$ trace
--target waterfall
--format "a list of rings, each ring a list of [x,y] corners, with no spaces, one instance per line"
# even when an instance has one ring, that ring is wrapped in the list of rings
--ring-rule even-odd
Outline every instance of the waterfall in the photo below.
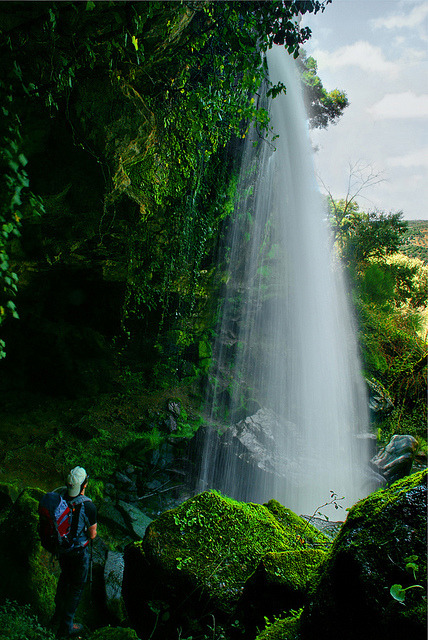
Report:
[[[213,488],[238,499],[259,502],[274,498],[297,513],[311,514],[319,506],[329,501],[333,492],[344,499],[341,505],[348,507],[371,491],[365,475],[369,454],[367,440],[360,436],[369,430],[368,405],[359,363],[356,333],[339,262],[333,252],[326,212],[316,182],[299,77],[293,60],[283,48],[276,47],[268,52],[269,75],[273,83],[283,82],[288,92],[273,99],[269,105],[270,123],[277,138],[272,142],[258,140],[255,129],[247,138],[239,177],[237,202],[228,240],[228,276],[214,356],[216,368],[212,376],[213,384],[207,408],[207,421],[211,426],[205,437],[198,489]],[[252,414],[254,438],[234,427],[218,437],[225,424],[235,424]],[[336,519],[344,519],[346,514],[338,511]]]

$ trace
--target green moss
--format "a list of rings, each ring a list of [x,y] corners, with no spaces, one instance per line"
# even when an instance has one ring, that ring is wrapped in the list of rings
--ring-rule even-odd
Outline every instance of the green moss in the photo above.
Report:
[[[0,513],[8,510],[12,504],[17,498],[19,494],[19,488],[16,484],[8,483],[0,483]]]
[[[138,636],[134,630],[129,628],[115,627],[104,627],[99,629],[89,636],[89,640],[138,640]]]
[[[306,520],[297,515],[289,509],[285,507],[275,500],[270,500],[265,506],[274,516],[278,521],[283,529],[293,535],[298,537],[298,543],[314,546],[328,547],[331,543],[329,539]]]
[[[428,474],[428,470],[426,469],[399,480],[394,483],[387,489],[380,489],[370,495],[353,506],[348,515],[347,520],[348,525],[353,523],[359,518],[367,518],[369,514],[371,518],[374,516],[379,516],[381,512],[393,505],[396,501],[401,499],[405,493],[423,483]]]
[[[21,604],[29,603],[37,614],[46,619],[53,614],[56,585],[56,579],[52,571],[49,554],[43,550],[40,544],[37,528],[38,524],[38,501],[30,495],[30,491],[24,491],[8,512],[0,527],[0,547],[8,552],[3,554],[0,566],[0,601],[10,597]]]
[[[300,617],[303,609],[298,610],[293,615],[285,618],[277,618],[272,622],[267,622],[265,629],[260,633],[257,636],[255,640],[298,640],[300,637],[299,633],[300,621]]]
[[[281,510],[279,503],[271,504],[271,510],[275,506],[276,515],[265,505],[239,502],[213,491],[198,494],[175,509],[164,513],[149,527],[141,547],[148,559],[159,556],[163,565],[172,574],[178,570],[184,576],[192,576],[209,591],[211,597],[219,601],[222,608],[228,609],[239,597],[246,581],[266,554],[296,551],[301,551],[307,523],[287,510]],[[310,539],[324,540],[322,534],[309,532]],[[298,560],[303,561],[304,555],[294,557],[294,566],[297,570]]]
[[[43,628],[34,614],[29,605],[20,605],[8,601],[6,604],[0,607],[0,640],[54,640],[55,636],[50,630]]]
[[[262,561],[263,568],[266,574],[266,578],[267,582],[273,582],[289,588],[290,590],[295,591],[306,592],[309,584],[313,581],[315,574],[328,555],[325,551],[313,549],[303,549],[301,550],[280,553],[274,552],[266,554]]]
[[[425,585],[426,569],[426,486],[427,469],[395,482],[390,488],[378,490],[354,506],[334,542],[328,558],[323,567],[319,582],[313,590],[312,603],[301,621],[309,631],[314,628],[323,630],[319,640],[332,637],[340,628],[349,640],[353,640],[363,636],[370,631],[372,637],[389,637],[392,633],[399,637],[404,633],[412,637],[426,636],[426,587],[407,590],[404,605],[391,597],[390,589],[393,584],[401,584],[404,588],[416,584]]]
[[[104,482],[100,480],[90,479],[86,492],[87,496],[91,498],[91,500],[97,504],[101,504],[104,499]]]

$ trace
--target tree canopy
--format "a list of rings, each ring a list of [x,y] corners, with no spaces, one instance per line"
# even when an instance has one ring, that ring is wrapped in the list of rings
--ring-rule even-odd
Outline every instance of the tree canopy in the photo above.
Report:
[[[317,61],[312,57],[308,57],[303,51],[299,57],[299,62],[304,90],[304,98],[307,111],[309,118],[309,123],[312,128],[324,128],[331,124],[335,124],[340,116],[342,115],[345,108],[349,106],[349,101],[344,91],[336,89],[329,92],[325,89],[321,80],[317,73]]]

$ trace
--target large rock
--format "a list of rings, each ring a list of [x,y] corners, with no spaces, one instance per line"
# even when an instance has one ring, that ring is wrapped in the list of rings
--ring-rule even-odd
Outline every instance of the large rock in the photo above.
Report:
[[[285,421],[280,421],[279,417],[272,411],[266,408],[261,408],[255,414],[244,419],[228,428],[223,437],[223,446],[234,449],[235,453],[242,461],[266,472],[282,476],[284,467],[284,460],[278,456],[278,449],[275,445],[275,434],[286,429],[292,438],[296,436],[295,432],[296,428],[292,423]]]
[[[246,628],[261,628],[266,618],[271,619],[281,614],[286,610],[297,610],[305,604],[314,579],[327,556],[327,551],[320,549],[302,548],[296,550],[281,552],[270,552],[263,557],[256,570],[246,583],[243,596],[239,606],[239,612],[246,621]]]
[[[426,556],[427,470],[395,482],[389,489],[380,489],[355,505],[350,511],[347,519],[333,544],[330,557],[324,565],[322,576],[316,588],[311,603],[302,615],[301,640],[344,638],[348,640],[376,640],[390,638],[411,638],[415,640],[426,640]],[[397,601],[391,594],[391,588],[395,583],[405,588],[421,585],[403,592],[404,602]],[[289,637],[285,635],[277,635],[277,639]]]
[[[418,442],[412,435],[394,435],[386,447],[382,449],[370,460],[373,467],[385,480],[388,485],[410,474],[411,472],[415,456],[418,449]]]
[[[298,431],[293,423],[280,419],[274,411],[266,408],[261,408],[253,414],[227,427],[213,424],[211,428],[201,432],[200,438],[204,438],[204,446],[209,446],[212,458],[216,462],[212,465],[214,475],[210,481],[210,485],[202,488],[219,488],[225,495],[233,495],[243,500],[254,500],[261,503],[270,497],[262,488],[266,486],[267,477],[285,480],[285,469],[287,473],[287,482],[294,482],[294,475],[292,470],[299,466],[300,462],[289,458],[278,447],[276,442],[277,434],[286,432],[288,441],[296,443],[299,437]],[[292,446],[294,451],[298,446]],[[219,435],[221,428],[223,433]]]
[[[38,501],[44,492],[33,489],[29,489],[22,492],[14,503],[10,503],[2,513],[2,520],[0,526],[0,547],[2,551],[2,556],[0,564],[0,602],[7,599],[16,601],[20,604],[30,604],[35,612],[45,621],[53,614],[54,606],[54,597],[56,589],[56,578],[52,569],[52,563],[51,556],[41,546],[37,530],[38,524]]]
[[[328,539],[308,523],[275,501],[271,501],[266,505],[238,502],[214,492],[205,492],[188,500],[177,508],[164,513],[148,527],[144,540],[128,546],[125,552],[123,591],[126,607],[132,623],[141,637],[146,639],[153,631],[153,638],[173,637],[179,626],[187,633],[204,633],[213,615],[218,623],[236,615],[244,620],[251,603],[250,593],[259,601],[259,594],[250,588],[245,595],[246,584],[267,554],[300,551],[306,546],[330,546]],[[289,601],[295,603],[295,593],[302,589],[302,581],[292,587],[294,573],[290,571],[286,588],[283,568],[287,564],[282,557],[277,582],[283,594],[287,591],[293,594]],[[264,565],[269,567],[270,578],[276,573],[273,567],[274,555]],[[287,598],[283,597],[279,612],[287,606]]]
[[[123,553],[116,551],[108,551],[107,557],[104,568],[104,579],[106,599],[106,606],[111,615],[121,623],[126,619],[126,611],[122,595],[122,588],[124,564]]]
[[[129,530],[132,533],[134,538],[139,539],[143,539],[147,528],[152,521],[152,519],[146,515],[137,507],[121,500],[118,503],[118,507],[127,523]]]

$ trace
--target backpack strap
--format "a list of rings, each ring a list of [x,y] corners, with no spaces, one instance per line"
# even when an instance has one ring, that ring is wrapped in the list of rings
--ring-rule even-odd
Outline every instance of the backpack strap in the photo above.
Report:
[[[71,542],[73,542],[77,539],[80,540],[84,532],[89,525],[89,520],[85,512],[84,503],[92,500],[84,495],[79,495],[69,501],[69,505],[73,512],[71,528],[69,536]],[[83,528],[79,531],[79,525],[81,522],[81,516],[83,516]],[[83,544],[79,544],[76,546],[87,546],[89,540]],[[81,514],[82,508],[83,510],[83,514]]]

